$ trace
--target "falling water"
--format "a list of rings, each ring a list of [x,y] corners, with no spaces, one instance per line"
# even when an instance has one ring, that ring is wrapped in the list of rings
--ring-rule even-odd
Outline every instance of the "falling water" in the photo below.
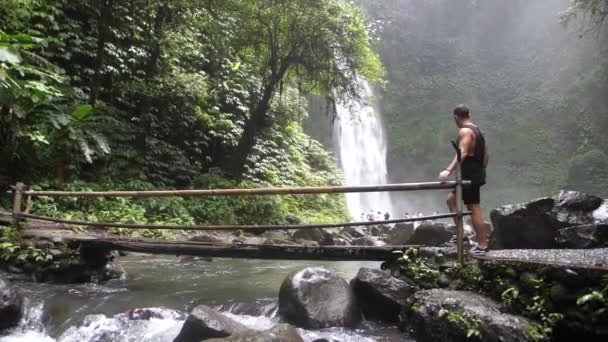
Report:
[[[346,185],[362,185],[387,184],[386,149],[386,145],[383,128],[378,112],[371,102],[373,91],[367,82],[362,82],[361,87],[363,91],[362,101],[355,101],[337,104],[338,122],[335,127],[338,131],[334,135],[339,153],[340,164],[344,174]],[[347,193],[347,205],[353,219],[359,220],[361,213],[368,214],[372,209],[376,214],[379,210],[383,213],[388,212],[393,214],[392,202],[389,193],[382,192],[374,193]]]

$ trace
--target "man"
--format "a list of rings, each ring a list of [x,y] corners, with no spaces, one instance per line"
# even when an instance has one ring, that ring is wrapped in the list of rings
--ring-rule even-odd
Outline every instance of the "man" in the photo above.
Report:
[[[488,250],[488,243],[486,237],[485,226],[482,211],[480,205],[480,187],[485,184],[486,173],[486,169],[489,157],[487,146],[485,142],[485,138],[478,126],[473,123],[470,117],[469,109],[464,105],[459,105],[453,112],[453,117],[456,124],[459,128],[458,139],[458,144],[461,151],[462,163],[461,167],[462,173],[462,179],[471,181],[472,186],[463,188],[463,200],[469,211],[471,211],[471,217],[478,243],[471,251],[474,254],[485,254]],[[456,156],[448,167],[439,174],[439,180],[447,180],[451,173],[459,166]],[[451,212],[455,211],[457,206],[455,190],[448,195],[447,204]]]

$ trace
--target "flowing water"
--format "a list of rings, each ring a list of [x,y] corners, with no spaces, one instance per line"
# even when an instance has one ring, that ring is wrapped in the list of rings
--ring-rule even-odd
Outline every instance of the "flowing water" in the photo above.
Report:
[[[118,259],[129,275],[127,280],[101,285],[90,284],[76,285],[55,285],[24,282],[13,283],[19,287],[27,299],[25,317],[20,326],[12,330],[8,335],[0,337],[0,342],[74,342],[121,341],[170,342],[178,333],[189,310],[200,304],[212,306],[245,325],[258,330],[267,329],[278,323],[277,301],[280,284],[288,273],[309,266],[325,266],[333,269],[347,281],[353,278],[360,267],[378,267],[378,262],[333,262],[277,261],[231,259],[216,259],[212,262],[196,261],[181,262],[177,257],[132,255]],[[299,330],[306,341],[313,341],[319,338],[347,342],[388,341],[408,341],[407,337],[400,333],[396,327],[365,322],[361,329],[354,330],[335,328],[313,331]],[[129,311],[135,308],[156,308],[152,319],[134,319]]]
[[[380,114],[373,104],[373,90],[366,81],[361,84],[363,91],[362,102],[354,101],[337,104],[338,124],[334,127],[338,130],[334,135],[338,149],[340,164],[343,171],[346,185],[361,185],[386,184],[388,179],[386,160],[386,142]],[[391,198],[389,192],[377,192],[373,193],[350,193],[346,195],[348,208],[354,220],[361,220],[362,212],[365,219],[370,211],[377,214],[378,210],[383,214],[387,212],[395,215]]]

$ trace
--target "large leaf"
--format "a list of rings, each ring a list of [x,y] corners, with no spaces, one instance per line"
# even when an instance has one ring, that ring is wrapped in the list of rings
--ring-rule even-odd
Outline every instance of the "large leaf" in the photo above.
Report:
[[[87,117],[91,111],[93,107],[89,104],[85,104],[87,105],[80,105],[76,108],[72,114],[72,119],[73,117],[76,121],[80,121]]]

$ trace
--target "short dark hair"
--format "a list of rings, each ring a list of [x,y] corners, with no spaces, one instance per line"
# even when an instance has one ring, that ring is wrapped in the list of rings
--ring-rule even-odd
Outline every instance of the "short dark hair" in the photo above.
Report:
[[[467,118],[470,116],[470,112],[468,107],[466,105],[462,104],[460,105],[459,105],[454,109],[453,114],[461,118]]]

